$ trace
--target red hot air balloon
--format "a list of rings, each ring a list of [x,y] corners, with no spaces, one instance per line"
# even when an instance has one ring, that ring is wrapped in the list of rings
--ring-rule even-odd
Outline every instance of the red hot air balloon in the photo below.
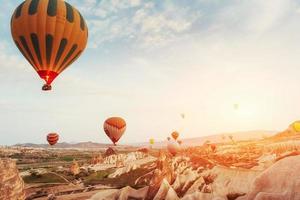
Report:
[[[84,19],[78,10],[63,0],[26,0],[17,7],[11,19],[11,34],[16,45],[25,58],[32,66],[38,74],[45,82],[45,84],[42,89],[45,90],[51,90],[51,82],[63,71],[77,59],[84,50],[86,46],[88,37],[88,29],[84,20]]]
[[[168,141],[167,146],[168,151],[174,156],[177,154],[180,149],[180,146],[177,141],[173,140],[169,140],[171,141]]]
[[[126,124],[125,120],[119,117],[110,117],[112,118],[108,118],[104,123],[103,127],[106,134],[114,144],[115,146],[116,144],[122,136],[126,129]]]
[[[49,133],[47,136],[47,140],[49,144],[50,146],[51,144],[51,146],[56,144],[59,139],[59,135],[56,133]]]

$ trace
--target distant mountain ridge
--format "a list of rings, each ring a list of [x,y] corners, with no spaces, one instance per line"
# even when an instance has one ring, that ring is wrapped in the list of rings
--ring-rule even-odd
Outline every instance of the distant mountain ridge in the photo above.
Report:
[[[223,142],[227,142],[231,139],[227,136],[232,136],[233,140],[239,140],[260,139],[272,136],[277,133],[277,131],[256,130],[252,131],[246,131],[242,132],[226,133],[213,135],[193,138],[180,139],[183,143],[184,146],[201,146],[204,142],[208,141],[216,143]],[[103,149],[113,146],[112,144],[108,144],[91,142],[87,142],[71,143],[63,142],[55,145],[54,148],[63,148],[86,149]],[[17,144],[12,147],[20,147],[41,148],[50,148],[50,145],[46,144],[23,143],[25,144]],[[139,143],[122,144],[117,146],[118,147],[126,148],[137,147],[149,146],[149,142],[143,142]],[[164,141],[158,141],[152,146],[155,148],[163,148],[166,144],[166,140]]]
[[[187,138],[183,139],[179,137],[179,138],[184,146],[199,146],[203,144],[204,142],[209,141],[215,143],[227,142],[231,141],[229,137],[227,136],[232,136],[234,140],[238,141],[245,140],[250,140],[261,139],[275,135],[279,131],[259,130],[255,130],[251,131],[245,131],[229,133],[216,134],[214,135],[206,136],[191,138]],[[161,148],[165,146],[166,146],[166,140],[164,141],[159,141],[155,143],[152,147],[155,148]],[[149,146],[149,143],[135,143],[130,145],[137,146]],[[224,137],[225,135],[225,139],[223,139]]]
[[[90,148],[107,148],[113,145],[111,144],[98,143],[90,142],[85,142],[73,143],[61,142],[63,143],[58,143],[54,146],[52,147],[56,148],[77,148],[81,149]],[[16,144],[12,146],[17,147],[23,147],[40,148],[50,148],[51,146],[48,144],[40,144],[28,143],[24,143],[22,144]],[[124,146],[122,145],[121,145],[119,146]]]

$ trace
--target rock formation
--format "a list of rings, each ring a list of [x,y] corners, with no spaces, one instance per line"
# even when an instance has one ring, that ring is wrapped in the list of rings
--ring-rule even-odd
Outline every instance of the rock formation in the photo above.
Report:
[[[153,199],[157,193],[160,189],[161,185],[163,182],[164,179],[166,181],[164,182],[172,183],[173,181],[174,176],[173,171],[171,166],[170,161],[166,155],[163,153],[161,151],[158,159],[156,162],[156,168],[153,172],[153,175],[151,180],[150,180],[148,193],[147,194],[147,199]]]
[[[237,198],[240,200],[300,200],[300,156],[291,156],[278,161],[274,165],[267,169],[258,176],[254,181],[248,194],[244,197]]]
[[[79,165],[77,161],[73,160],[73,162],[71,166],[70,167],[70,172],[72,175],[76,175],[80,173],[80,170]]]
[[[229,194],[230,195],[235,195],[240,196],[244,195],[249,192],[249,186],[255,178],[261,171],[242,169],[233,169],[225,167],[217,166],[216,165],[213,169],[206,172],[202,174],[203,177],[207,185],[211,185],[211,189],[214,195],[214,197],[218,197],[227,198]],[[208,183],[211,182],[211,184]]]
[[[111,147],[109,147],[105,152],[105,157],[107,157],[112,155],[116,155],[117,154],[116,150]]]
[[[101,154],[98,155],[94,156],[93,156],[91,160],[90,164],[93,165],[99,164],[103,162],[103,158]]]
[[[1,159],[0,162],[0,199],[7,200],[21,200],[25,199],[24,186],[23,180],[21,178],[17,169],[15,161],[14,161],[10,159]]]

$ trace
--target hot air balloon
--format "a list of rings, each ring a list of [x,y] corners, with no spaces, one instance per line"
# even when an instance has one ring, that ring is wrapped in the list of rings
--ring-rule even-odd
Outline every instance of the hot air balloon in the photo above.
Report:
[[[116,145],[116,141],[117,143],[125,131],[126,129],[126,124],[125,120],[119,117],[110,117],[112,118],[108,118],[104,123],[103,127],[106,134],[114,144],[115,145]]]
[[[42,88],[44,90],[51,90],[51,84],[56,77],[79,57],[86,47],[88,35],[88,29],[84,19],[78,10],[63,0],[26,0],[18,6],[14,12],[11,19],[11,31],[14,42],[23,55],[36,71],[45,84]]]
[[[57,143],[59,139],[59,135],[56,133],[49,133],[47,136],[47,140],[49,144],[50,146],[51,144],[51,146],[56,144]]]
[[[185,114],[183,113],[180,114],[180,115],[182,118],[183,120],[185,118]]]
[[[155,141],[154,140],[152,137],[149,141],[150,145],[153,145]]]
[[[174,140],[177,140],[178,136],[179,138],[179,133],[176,131],[174,131],[174,133],[173,131],[171,135]]]
[[[293,123],[293,127],[296,132],[300,132],[300,121],[297,121]]]
[[[174,156],[177,154],[180,149],[180,146],[177,141],[170,139],[172,140],[168,141],[167,146],[168,151]]]
[[[169,137],[167,137],[167,141],[170,141],[171,138]]]
[[[235,110],[239,110],[239,104],[237,103],[236,102],[233,106]]]
[[[180,146],[182,144],[182,140],[179,140],[177,141]]]

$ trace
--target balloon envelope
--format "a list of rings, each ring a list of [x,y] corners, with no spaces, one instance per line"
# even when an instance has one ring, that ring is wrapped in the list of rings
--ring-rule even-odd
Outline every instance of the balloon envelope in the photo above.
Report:
[[[180,149],[180,146],[177,141],[173,140],[169,140],[171,141],[168,141],[167,146],[168,151],[174,156],[177,154]]]
[[[174,140],[177,140],[178,136],[179,138],[179,133],[176,131],[174,131],[171,135]]]
[[[296,132],[300,132],[300,121],[296,121],[298,122],[294,122],[293,127]]]
[[[238,110],[239,108],[239,104],[235,103],[233,106],[235,110]]]
[[[56,144],[57,143],[59,139],[59,135],[56,133],[49,133],[47,136],[47,140],[49,144],[50,146],[51,144],[51,146]]]
[[[117,143],[124,133],[126,129],[126,124],[125,120],[119,117],[110,117],[112,118],[108,118],[104,123],[103,127],[106,134],[114,144],[114,145]]]
[[[153,141],[155,140],[151,138],[149,141],[150,144],[153,145],[155,141]]]
[[[19,50],[36,71],[40,77],[46,83],[43,88],[43,90],[51,90],[51,83],[56,77],[79,57],[86,47],[88,35],[88,28],[82,16],[78,10],[63,0],[26,0],[18,6],[12,16],[11,21],[11,33],[14,41]]]

